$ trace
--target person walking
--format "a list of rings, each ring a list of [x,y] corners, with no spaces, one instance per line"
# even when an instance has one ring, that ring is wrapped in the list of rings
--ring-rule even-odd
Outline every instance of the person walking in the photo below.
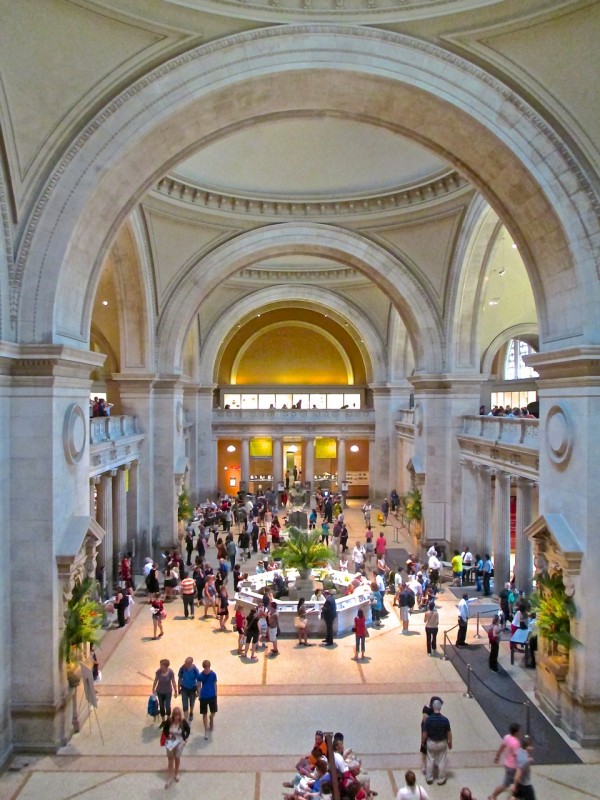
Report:
[[[488,629],[488,637],[490,646],[489,661],[488,660],[490,671],[499,672],[498,661],[500,634],[501,628],[499,615],[495,615],[489,628]]]
[[[166,617],[166,613],[164,610],[164,605],[159,593],[155,593],[151,602],[153,629],[153,639],[156,639],[164,635],[163,625],[162,622],[164,617]],[[156,633],[160,631],[158,635]]]
[[[333,646],[334,642],[333,640],[334,632],[333,634],[334,623],[337,616],[337,609],[335,599],[329,590],[325,589],[323,593],[325,597],[325,602],[321,611],[321,617],[325,623],[326,627],[326,637],[322,642],[327,646]]]
[[[437,636],[439,628],[439,613],[435,606],[435,600],[430,600],[424,616],[427,650],[428,656],[433,656],[433,654],[437,652]]]
[[[365,658],[365,644],[368,633],[363,610],[359,609],[355,618],[354,618],[355,646],[355,653],[354,660],[358,660],[359,656],[359,648],[361,652],[361,658]]]
[[[218,610],[219,630],[226,631],[226,624],[229,617],[229,598],[226,586],[222,585],[219,591],[218,600]]]
[[[194,663],[192,657],[187,657],[178,672],[178,690],[181,697],[183,709],[183,714],[186,721],[192,721],[195,702],[198,691],[198,682],[200,671]]]
[[[245,644],[244,655],[245,659],[248,655],[248,651],[251,645],[250,660],[256,660],[255,652],[259,639],[259,620],[256,608],[252,607],[246,619],[245,628],[246,646]]]
[[[308,641],[308,621],[305,597],[299,599],[297,606],[296,616],[294,620],[294,624],[297,634],[299,645],[307,646],[311,646]]]
[[[270,604],[267,618],[268,634],[268,639],[272,646],[272,651],[268,654],[270,657],[279,655],[278,642],[278,637],[279,619],[277,602],[273,600]]]
[[[190,727],[187,721],[184,719],[180,708],[175,708],[163,725],[163,732],[161,738],[161,744],[165,747],[168,761],[168,776],[165,785],[165,790],[172,785],[173,781],[178,782],[179,780],[180,759],[187,740],[190,734]]]
[[[211,670],[211,662],[205,659],[202,663],[203,670],[199,674],[198,682],[200,686],[200,712],[203,718],[204,732],[204,739],[208,740],[208,732],[214,730],[214,715],[218,712],[217,693],[217,676],[215,672]],[[210,719],[207,717],[210,710]]]
[[[427,754],[426,779],[427,784],[432,784],[434,780],[434,773],[437,768],[437,779],[438,785],[444,785],[446,781],[446,762],[448,750],[452,750],[452,733],[449,720],[441,714],[442,701],[436,698],[432,703],[432,713],[422,725],[422,745],[426,746]]]
[[[177,686],[174,673],[170,666],[170,661],[167,659],[162,659],[158,670],[156,671],[151,693],[157,695],[159,703],[159,710],[162,724],[171,714],[171,701],[173,696],[177,698]]]
[[[405,771],[405,787],[399,790],[396,800],[430,800],[429,796],[425,788],[418,785],[416,779],[416,774],[411,770]]]
[[[383,502],[381,507],[381,511],[383,516],[383,526],[387,526],[389,513],[390,509],[390,504],[388,498],[386,497]]]
[[[521,740],[521,746],[516,755],[516,771],[512,787],[512,796],[511,800],[535,800],[535,793],[531,781],[531,771],[533,740],[530,736],[524,735]]]
[[[509,733],[503,737],[502,741],[494,758],[494,763],[498,763],[502,757],[504,769],[504,776],[502,784],[495,788],[487,800],[494,800],[503,793],[509,791],[514,784],[517,765],[517,753],[521,747],[521,743],[518,737],[520,726],[518,723],[512,723],[509,728]]]
[[[458,605],[458,629],[455,647],[463,647],[467,645],[466,638],[468,626],[469,612],[469,602],[468,604],[469,597],[467,593],[464,593]]]
[[[183,602],[184,615],[187,620],[190,616],[194,620],[194,604],[197,588],[195,579],[191,576],[187,575],[181,580],[180,587],[180,591]]]
[[[354,569],[355,573],[361,572],[365,564],[365,550],[360,541],[357,541],[355,546],[352,552],[352,557],[354,565]]]

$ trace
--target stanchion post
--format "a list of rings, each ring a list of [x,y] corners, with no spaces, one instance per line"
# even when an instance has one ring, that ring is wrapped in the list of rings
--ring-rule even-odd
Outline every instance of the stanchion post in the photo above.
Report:
[[[473,637],[477,639],[482,638],[479,631],[480,629],[480,612],[477,612],[476,623],[476,633]]]
[[[526,709],[526,731],[527,735],[530,735],[531,715],[531,705],[530,701],[526,701],[525,703]]]
[[[467,691],[463,695],[464,697],[469,698],[473,698],[473,695],[471,691],[471,677],[472,669],[470,664],[467,664]]]
[[[448,642],[448,638],[447,633],[448,632],[444,631],[444,655],[443,659],[444,661],[448,661],[449,659],[447,654]]]

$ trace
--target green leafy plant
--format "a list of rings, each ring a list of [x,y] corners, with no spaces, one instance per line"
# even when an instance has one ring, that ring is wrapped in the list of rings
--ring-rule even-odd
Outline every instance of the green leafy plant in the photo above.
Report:
[[[409,492],[405,499],[405,516],[407,521],[409,522],[422,520],[422,497],[419,488],[415,488]]]
[[[570,630],[572,618],[576,615],[576,607],[573,599],[567,596],[562,576],[559,572],[551,575],[543,571],[536,576],[537,587],[530,599],[532,610],[536,612],[536,618],[539,634],[548,641],[569,650],[579,643],[572,635]]]
[[[184,487],[178,497],[178,520],[179,522],[193,518],[194,509],[192,505],[186,488]]]
[[[288,527],[286,540],[272,551],[273,558],[281,561],[284,568],[295,568],[299,570],[309,570],[325,564],[336,557],[334,551],[320,541],[321,531],[304,531],[294,527]]]
[[[60,645],[60,656],[68,664],[73,664],[80,660],[83,654],[83,649],[86,644],[96,644],[99,639],[100,630],[105,619],[106,613],[103,605],[95,599],[97,587],[97,582],[91,579],[86,579],[75,584],[65,612],[65,623]]]

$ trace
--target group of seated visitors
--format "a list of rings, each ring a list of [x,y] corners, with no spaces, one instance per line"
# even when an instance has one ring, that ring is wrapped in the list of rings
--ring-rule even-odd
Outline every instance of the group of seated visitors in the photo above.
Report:
[[[378,794],[371,789],[369,780],[361,776],[361,761],[352,750],[344,748],[344,737],[342,733],[335,733],[331,740],[331,753],[322,730],[316,730],[312,751],[301,758],[296,765],[296,773],[292,780],[283,782],[284,787],[293,790],[283,796],[288,800],[303,798],[315,800],[332,797],[334,781],[338,783],[341,800],[367,800]]]
[[[504,407],[496,405],[487,413],[484,405],[480,405],[479,416],[489,416],[515,418],[519,418],[536,419],[537,417],[531,411],[529,407],[513,407],[509,404]]]

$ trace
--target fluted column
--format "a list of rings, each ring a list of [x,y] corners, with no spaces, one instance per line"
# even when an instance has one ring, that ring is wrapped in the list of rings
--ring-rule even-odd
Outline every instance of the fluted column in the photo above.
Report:
[[[527,594],[530,594],[532,588],[533,560],[532,545],[530,539],[525,533],[525,529],[531,524],[533,516],[533,493],[534,483],[520,477],[517,482],[516,533],[516,548],[515,577],[516,587]]]
[[[126,475],[127,467],[120,467],[113,472],[114,478],[112,483],[113,499],[113,557],[116,563],[118,559],[119,555],[127,551],[127,513],[126,490]]]
[[[498,470],[496,474],[495,489],[495,505],[494,512],[495,522],[493,530],[493,552],[495,583],[496,594],[502,589],[504,584],[510,577],[510,474]]]
[[[310,437],[305,440],[305,457],[306,461],[304,467],[304,481],[310,483],[310,495],[312,499],[314,492],[315,457],[315,442],[314,438]]]
[[[113,512],[112,505],[113,501],[112,482],[112,473],[103,473],[100,478],[100,482],[98,486],[97,503],[97,521],[104,530],[105,534],[100,551],[98,561],[100,566],[104,568],[104,581],[109,590],[112,591],[114,574],[113,571]]]
[[[346,442],[345,438],[338,438],[337,443],[337,483],[338,491],[341,491],[342,483],[346,483]]]
[[[478,505],[476,501],[478,489],[478,472],[475,464],[467,460],[461,460],[461,512],[463,524],[462,529],[462,541],[457,546],[467,546],[472,553],[481,552],[481,530],[479,526]]]
[[[478,511],[478,542],[481,549],[479,554],[483,557],[486,553],[491,554],[492,550],[491,517],[492,507],[491,476],[491,472],[489,468],[485,466],[480,466],[477,468],[478,478],[477,509]]]
[[[241,481],[246,483],[248,487],[250,472],[250,454],[249,439],[246,437],[241,439]]]

